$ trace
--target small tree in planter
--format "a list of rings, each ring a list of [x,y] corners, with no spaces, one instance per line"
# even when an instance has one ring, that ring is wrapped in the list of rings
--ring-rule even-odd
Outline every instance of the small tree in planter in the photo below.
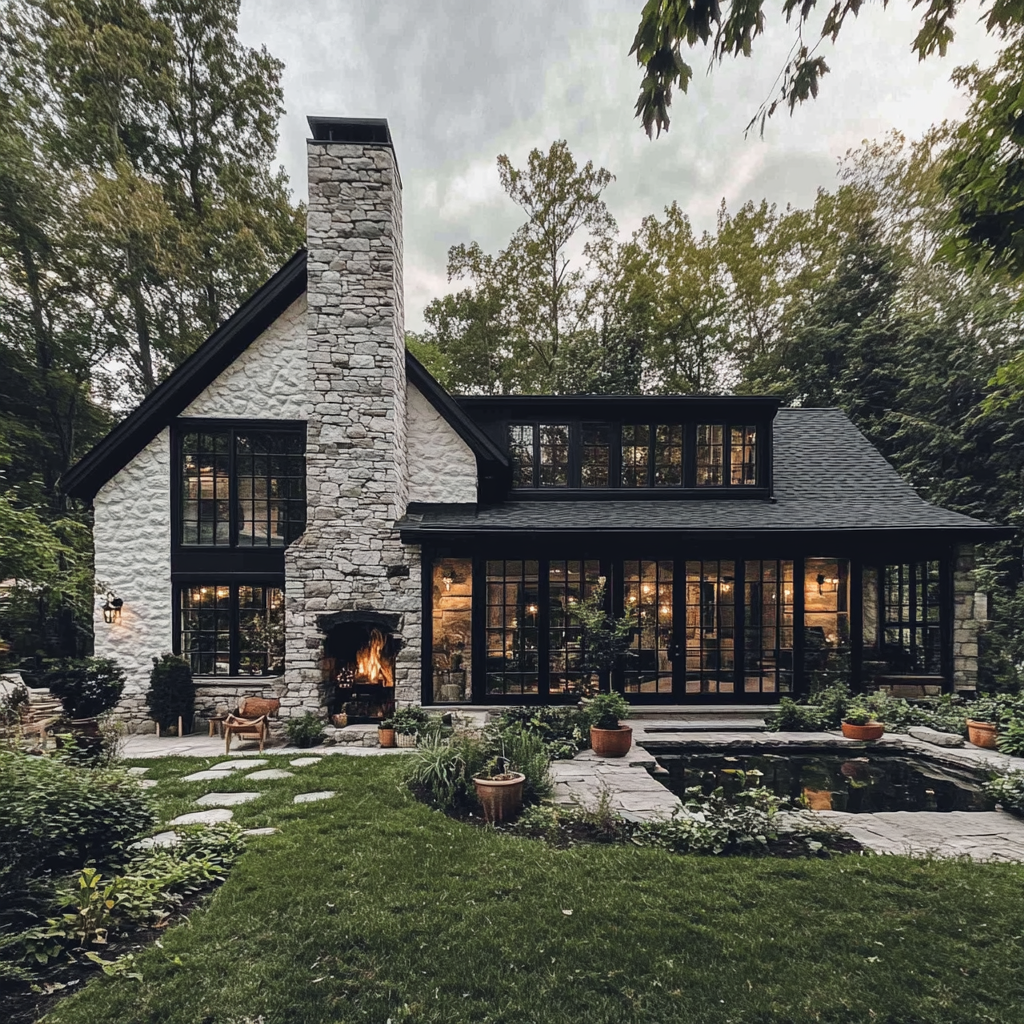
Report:
[[[621,720],[629,716],[631,710],[629,704],[622,695],[616,692],[600,693],[584,705],[590,721],[591,745],[596,755],[604,757],[621,757],[627,754],[632,743],[632,731],[630,727],[621,724]]]
[[[60,701],[67,717],[82,730],[98,735],[97,717],[115,706],[123,690],[127,677],[115,660],[102,658],[87,658],[83,659],[65,659],[49,663],[41,681]]]
[[[606,576],[599,578],[599,587],[574,605],[572,615],[579,622],[581,629],[581,650],[579,660],[580,669],[586,675],[608,675],[628,652],[634,631],[633,623],[625,616],[617,618],[606,611]]]
[[[195,709],[195,689],[190,663],[172,654],[165,654],[159,658],[154,657],[149,690],[145,698],[152,717],[161,731],[178,725],[179,719],[187,729],[191,730]]]

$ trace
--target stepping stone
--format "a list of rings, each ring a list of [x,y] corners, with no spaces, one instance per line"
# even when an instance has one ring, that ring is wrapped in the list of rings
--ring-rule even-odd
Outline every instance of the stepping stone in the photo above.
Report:
[[[320,763],[320,761],[323,759],[319,757],[305,756],[294,759],[289,762],[291,766],[303,767]]]
[[[254,772],[245,777],[250,780],[264,780],[294,777],[294,773],[281,769],[267,769]]]
[[[139,779],[139,783],[140,787],[144,789],[148,789],[157,786],[157,780]]]
[[[203,770],[184,777],[179,781],[189,781],[187,782],[198,781],[221,780],[229,777],[230,773],[226,771]]]
[[[128,774],[133,775],[143,775],[150,770],[148,767],[129,767],[127,770]]]
[[[314,802],[324,800],[334,796],[337,791],[318,791],[295,795],[292,802],[297,804],[301,803]]]
[[[153,836],[145,838],[133,844],[130,848],[135,849],[146,850],[156,848],[169,848],[178,845],[181,840],[181,836],[175,831],[164,831]]]
[[[258,798],[261,794],[257,792],[232,792],[222,793],[210,792],[195,800],[200,805],[216,807],[228,807],[245,803]]]
[[[203,811],[188,813],[177,817],[169,822],[170,825],[188,825],[192,824],[205,825],[210,825],[229,821],[233,816],[233,811],[226,809],[212,809]]]
[[[276,834],[280,832],[280,829],[273,827],[263,827],[244,830],[242,831],[242,835],[251,836],[262,836]]]
[[[268,763],[268,759],[242,759],[241,758],[222,762],[213,766],[208,770],[220,772],[240,770],[246,770],[264,765]]]

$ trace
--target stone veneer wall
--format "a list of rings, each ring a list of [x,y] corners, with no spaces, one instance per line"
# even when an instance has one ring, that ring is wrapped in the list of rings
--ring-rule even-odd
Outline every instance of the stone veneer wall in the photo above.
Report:
[[[953,596],[953,686],[955,690],[972,690],[976,688],[978,677],[978,624],[975,614],[975,583],[974,579],[975,553],[973,545],[960,545],[954,553]]]
[[[170,579],[170,432],[166,427],[132,460],[102,487],[94,499],[94,543],[96,586],[104,592],[96,595],[94,607],[95,656],[115,658],[129,677],[118,710],[131,729],[149,719],[145,701],[153,657],[171,650],[172,598]],[[125,600],[120,623],[105,624],[101,608],[108,588]]]
[[[477,465],[475,456],[469,447],[415,386],[410,385],[407,390],[408,414],[407,446],[409,473],[409,502],[475,503],[477,499]]]
[[[309,190],[307,225],[307,349],[311,414],[307,430],[307,530],[286,552],[286,673],[282,696],[282,717],[320,707],[322,637],[316,617],[330,611],[379,610],[402,615],[397,632],[404,644],[396,663],[396,698],[418,702],[421,627],[419,550],[402,546],[395,524],[406,508],[409,488],[406,459],[406,391],[402,265],[401,188],[393,150],[382,145],[308,141]]]
[[[306,356],[306,299],[304,295],[293,303],[225,370],[180,414],[185,417],[276,419],[305,420],[309,414],[307,361]]]

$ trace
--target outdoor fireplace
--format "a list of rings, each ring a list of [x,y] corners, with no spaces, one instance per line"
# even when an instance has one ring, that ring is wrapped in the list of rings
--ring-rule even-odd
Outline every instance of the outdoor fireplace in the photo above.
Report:
[[[329,716],[345,715],[349,723],[373,723],[389,716],[394,711],[395,677],[395,660],[402,642],[395,634],[398,616],[378,613],[360,612],[340,612],[329,616],[320,616],[321,630],[324,634],[322,666],[325,701]]]

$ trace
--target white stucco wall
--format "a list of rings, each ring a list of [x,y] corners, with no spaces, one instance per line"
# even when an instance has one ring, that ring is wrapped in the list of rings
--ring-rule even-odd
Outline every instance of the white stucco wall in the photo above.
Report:
[[[111,589],[124,601],[120,623],[105,624],[101,609],[106,593],[96,595],[94,611],[95,655],[117,659],[129,677],[121,702],[121,710],[133,724],[148,717],[143,699],[148,688],[153,657],[172,649],[172,597],[170,573],[170,432],[166,427],[129,463],[101,488],[94,500],[94,527],[95,573],[98,588]]]
[[[410,502],[476,503],[477,498],[477,463],[472,451],[415,386],[407,386],[407,435]]]
[[[297,300],[210,385],[185,409],[182,415],[188,417],[208,417],[306,420],[310,413],[307,397],[306,299],[304,295]]]

